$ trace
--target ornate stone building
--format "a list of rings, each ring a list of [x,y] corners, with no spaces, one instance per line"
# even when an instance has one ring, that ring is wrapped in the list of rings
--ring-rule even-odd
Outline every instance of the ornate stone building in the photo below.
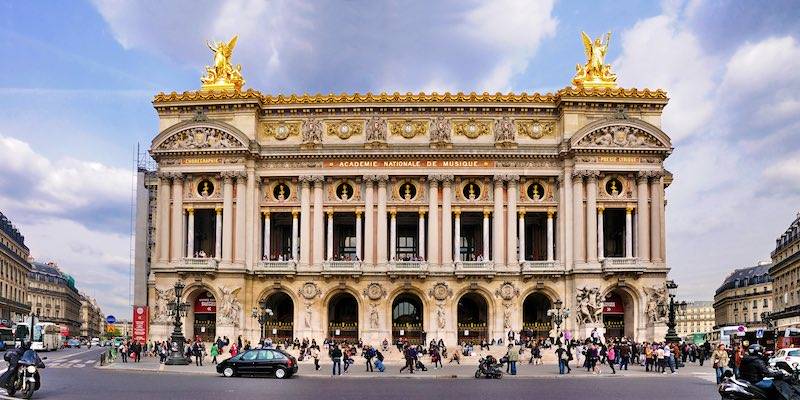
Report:
[[[773,278],[768,274],[771,266],[770,262],[761,262],[757,265],[747,268],[737,269],[727,277],[721,286],[716,290],[714,298],[715,328],[743,325],[749,328],[763,328],[765,324],[762,319],[762,313],[769,313],[772,309]]]
[[[153,101],[160,126],[149,151],[158,164],[156,176],[139,186],[156,194],[139,196],[156,207],[141,231],[153,239],[138,263],[135,281],[147,279],[151,337],[164,339],[172,327],[166,310],[175,281],[183,280],[189,309],[184,327],[187,337],[242,336],[249,338],[333,337],[371,342],[402,337],[415,341],[442,337],[447,342],[504,337],[509,330],[542,337],[556,334],[546,312],[559,299],[573,314],[561,327],[582,338],[595,327],[611,336],[629,336],[639,340],[662,339],[666,329],[657,304],[666,300],[665,191],[673,179],[662,165],[673,149],[669,137],[661,128],[661,113],[668,100],[663,90],[616,89],[611,76],[600,89],[587,83],[546,94],[403,94],[267,95],[251,90],[216,90],[206,87],[196,92],[158,94]],[[269,307],[274,314],[262,329],[251,315],[254,308]],[[593,65],[592,76],[609,71]]]
[[[691,334],[707,334],[713,331],[715,324],[715,313],[712,301],[693,301],[687,303],[687,308],[685,314],[676,316],[676,327],[677,333],[681,338]]]
[[[81,336],[81,317],[82,297],[75,286],[74,279],[61,271],[55,263],[51,262],[45,264],[33,261],[28,281],[29,300],[32,311],[36,314],[38,320],[44,322],[52,322],[68,330],[68,336]]]
[[[24,241],[24,237],[17,228],[13,226],[6,216],[0,213],[0,322],[8,326],[31,313],[27,295],[27,282],[30,271],[29,250]]]
[[[783,331],[787,328],[800,328],[800,212],[785,232],[776,240],[776,246],[771,255],[773,264],[769,271],[773,279],[773,307],[774,313],[770,316],[778,329]]]

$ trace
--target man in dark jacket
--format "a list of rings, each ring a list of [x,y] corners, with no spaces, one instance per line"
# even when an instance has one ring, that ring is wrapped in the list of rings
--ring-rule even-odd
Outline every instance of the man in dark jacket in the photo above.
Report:
[[[400,373],[407,368],[408,368],[411,374],[415,373],[414,372],[414,366],[416,358],[416,349],[412,346],[406,345],[404,350],[405,366],[400,369]]]
[[[338,370],[338,375],[341,375],[341,362],[343,354],[341,349],[337,345],[333,344],[329,352],[333,364],[332,369],[332,375],[337,375],[337,368]]]
[[[766,377],[775,377],[774,373],[768,369],[767,365],[763,358],[761,345],[753,344],[748,347],[748,354],[743,357],[740,366],[740,378],[748,382],[770,394],[774,391],[773,380],[763,379]]]

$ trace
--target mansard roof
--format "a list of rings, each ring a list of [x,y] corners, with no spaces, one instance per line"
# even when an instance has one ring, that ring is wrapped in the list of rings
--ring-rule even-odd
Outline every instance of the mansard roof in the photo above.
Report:
[[[769,268],[773,265],[769,262],[761,262],[757,265],[752,267],[737,269],[726,278],[721,286],[716,290],[715,294],[719,294],[721,292],[732,288],[745,287],[753,285],[771,282],[772,278],[769,274]]]

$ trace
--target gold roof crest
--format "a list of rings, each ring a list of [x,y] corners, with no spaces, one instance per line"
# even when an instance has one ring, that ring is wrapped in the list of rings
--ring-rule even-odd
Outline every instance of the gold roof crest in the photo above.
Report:
[[[605,63],[605,58],[610,40],[611,32],[606,33],[604,44],[600,36],[593,41],[585,32],[581,32],[581,38],[584,44],[587,61],[585,65],[577,64],[576,69],[576,74],[572,81],[573,85],[580,88],[614,88],[617,86],[616,81],[616,75],[611,72],[611,66]]]
[[[241,73],[241,65],[236,63],[235,67],[231,62],[232,54],[238,39],[238,35],[236,35],[228,42],[220,41],[222,42],[206,43],[214,54],[214,62],[213,66],[206,66],[206,75],[201,78],[202,85],[200,91],[240,91],[244,83]]]

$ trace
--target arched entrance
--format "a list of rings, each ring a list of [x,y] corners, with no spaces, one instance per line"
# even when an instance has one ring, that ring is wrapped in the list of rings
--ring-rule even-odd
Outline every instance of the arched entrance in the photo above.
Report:
[[[544,294],[540,292],[534,292],[527,296],[523,303],[523,329],[522,334],[523,338],[530,338],[539,339],[549,337],[553,326],[551,319],[547,314],[548,310],[552,308],[552,304],[549,298]]]
[[[345,340],[349,343],[357,342],[358,338],[358,318],[359,316],[358,303],[354,296],[349,293],[343,292],[337,294],[332,297],[328,304],[328,337],[334,340],[339,341]]]
[[[213,342],[216,338],[216,303],[215,296],[210,292],[205,290],[201,290],[196,293],[193,301],[189,302],[192,304],[192,324],[192,336],[189,338],[193,340],[197,338],[205,342]],[[187,319],[187,326],[189,324]]]
[[[605,297],[603,307],[603,321],[605,328],[605,336],[607,340],[622,337],[634,338],[635,327],[634,322],[634,311],[633,301],[630,295],[622,290],[617,289],[608,293]]]
[[[261,337],[270,338],[274,341],[294,340],[293,324],[294,320],[294,306],[292,298],[285,292],[280,291],[268,295],[261,306],[272,311],[273,315],[267,319],[264,329],[261,334]]]
[[[489,340],[488,333],[488,305],[486,299],[478,293],[474,292],[468,292],[459,299],[457,306],[457,317],[458,339],[458,343],[467,342],[478,343],[484,339]]]
[[[403,339],[412,344],[424,344],[423,309],[423,305],[421,299],[416,295],[412,293],[402,293],[396,297],[392,304],[392,338],[394,343],[399,339]]]

